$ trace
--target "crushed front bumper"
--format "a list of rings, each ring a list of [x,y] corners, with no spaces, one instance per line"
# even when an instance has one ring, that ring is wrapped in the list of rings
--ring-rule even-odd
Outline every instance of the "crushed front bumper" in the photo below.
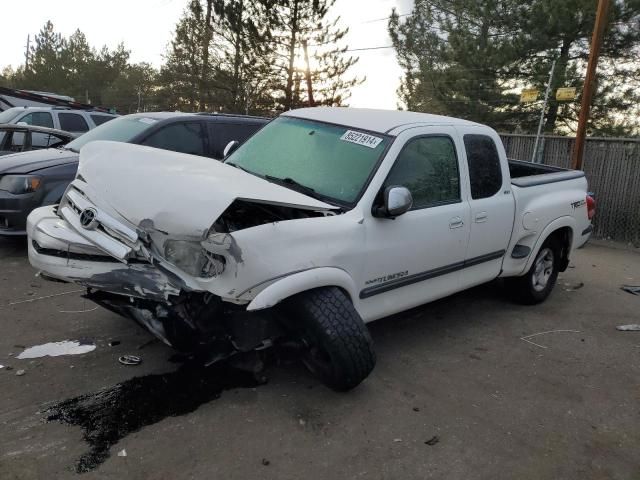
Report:
[[[56,207],[50,206],[36,209],[28,216],[27,231],[29,238],[28,253],[31,264],[47,276],[112,293],[166,302],[169,296],[179,294],[182,284],[179,278],[167,271],[162,271],[158,266],[142,260],[130,261],[123,263],[96,247],[94,243],[77,233],[70,223],[56,215]]]

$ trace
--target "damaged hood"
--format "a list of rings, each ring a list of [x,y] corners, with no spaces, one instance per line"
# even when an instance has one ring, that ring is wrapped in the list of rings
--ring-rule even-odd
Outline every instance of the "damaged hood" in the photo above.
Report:
[[[98,206],[108,206],[134,225],[144,225],[159,231],[190,237],[202,237],[217,219],[235,199],[243,199],[310,210],[329,210],[337,207],[273,183],[213,159],[124,143],[107,141],[94,141],[82,147],[77,178],[88,185],[86,194]]]

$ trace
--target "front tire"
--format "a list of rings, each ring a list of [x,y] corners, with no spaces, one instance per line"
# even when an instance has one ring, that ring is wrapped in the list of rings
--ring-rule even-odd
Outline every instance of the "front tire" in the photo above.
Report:
[[[348,297],[342,290],[336,287],[323,287],[300,293],[284,301],[281,308],[289,327],[304,345],[303,361],[309,370],[327,386],[338,391],[346,391],[355,387],[365,379],[374,368],[376,360],[371,337],[367,328]]]
[[[541,247],[530,269],[524,276],[506,279],[506,284],[509,292],[516,301],[523,304],[530,305],[541,303],[549,296],[556,283],[559,272],[561,250],[559,246],[553,239],[548,239]]]

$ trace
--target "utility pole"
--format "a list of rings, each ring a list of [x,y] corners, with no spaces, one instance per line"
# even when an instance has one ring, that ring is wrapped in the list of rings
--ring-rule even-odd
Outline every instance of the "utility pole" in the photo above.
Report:
[[[25,70],[28,70],[29,62],[30,42],[30,34],[28,34],[27,42],[26,46],[25,57]]]
[[[314,105],[313,92],[311,75],[310,66],[307,47],[307,41],[305,38],[302,42],[304,54],[305,66],[305,74],[307,86],[308,94],[308,103],[309,107],[313,107]]]
[[[602,44],[604,31],[606,24],[606,18],[610,0],[599,0],[597,10],[585,80],[583,89],[581,107],[576,135],[571,168],[580,170],[582,169],[584,146],[585,142],[586,130],[592,98],[594,91],[595,77],[600,49]]]
[[[551,67],[548,81],[547,86],[545,92],[544,100],[539,122],[532,158],[532,163],[537,163],[537,155],[540,136],[542,131],[549,93],[551,88],[556,63],[556,59],[554,59]]]

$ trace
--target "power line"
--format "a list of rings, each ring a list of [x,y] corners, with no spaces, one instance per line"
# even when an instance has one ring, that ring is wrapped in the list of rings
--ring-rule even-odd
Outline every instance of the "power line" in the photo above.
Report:
[[[394,46],[392,45],[390,46],[385,46],[369,47],[350,49],[345,50],[347,51],[361,51],[374,50],[385,49],[394,48]]]

